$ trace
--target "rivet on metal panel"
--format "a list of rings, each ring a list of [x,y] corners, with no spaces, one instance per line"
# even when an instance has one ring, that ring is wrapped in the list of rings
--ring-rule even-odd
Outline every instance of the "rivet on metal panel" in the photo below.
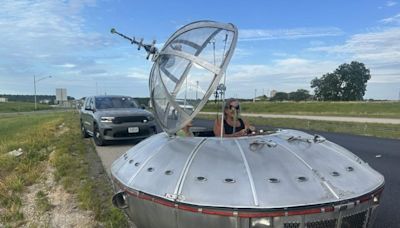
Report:
[[[335,176],[340,176],[340,174],[338,172],[334,171],[330,173],[332,174],[330,175]]]
[[[299,176],[298,178],[297,176],[297,181],[300,182],[304,182],[308,180],[307,178],[303,176]]]
[[[130,159],[132,160],[129,160],[129,164],[133,163],[134,160]]]
[[[195,179],[198,181],[207,181],[207,178],[206,178],[202,176],[199,176]]]
[[[166,172],[165,170],[165,175],[172,175],[173,173],[173,171],[171,170],[167,170]]]
[[[153,172],[154,170],[154,168],[150,167],[146,170],[149,172]]]
[[[165,197],[171,199],[176,199],[177,196],[174,194],[167,193],[166,192]]]
[[[233,183],[237,182],[233,179],[231,178],[228,178],[224,179],[224,182],[227,183]]]
[[[347,169],[346,170],[350,172],[354,170],[354,168],[350,166],[345,168]]]
[[[140,165],[139,161],[138,163],[137,161],[135,164],[136,167]]]
[[[186,199],[185,198],[183,195],[178,195],[177,197],[177,201],[178,200],[182,201]]]
[[[275,178],[270,178],[267,180],[271,183],[278,183],[281,181],[279,179]]]

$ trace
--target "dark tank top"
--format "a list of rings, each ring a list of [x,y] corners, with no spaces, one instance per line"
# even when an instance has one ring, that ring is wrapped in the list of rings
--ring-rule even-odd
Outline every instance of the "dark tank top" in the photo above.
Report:
[[[225,119],[224,122],[224,130],[225,134],[233,134],[233,126],[229,125]],[[243,120],[240,118],[239,117],[240,126],[238,127],[236,127],[235,132],[237,132],[244,129],[245,127]]]

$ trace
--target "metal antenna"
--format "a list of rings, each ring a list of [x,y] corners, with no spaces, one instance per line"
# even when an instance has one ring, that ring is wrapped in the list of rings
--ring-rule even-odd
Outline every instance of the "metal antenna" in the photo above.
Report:
[[[147,55],[146,59],[149,59],[150,55],[153,55],[152,60],[154,61],[158,55],[158,50],[155,46],[156,40],[153,40],[152,44],[144,44],[143,41],[145,39],[141,38],[140,41],[138,41],[134,38],[136,37],[131,38],[125,35],[120,33],[114,28],[112,28],[111,31],[112,34],[116,34],[130,41],[132,43],[130,44],[135,44],[138,46],[138,50],[140,50],[142,46],[144,48],[148,55]]]

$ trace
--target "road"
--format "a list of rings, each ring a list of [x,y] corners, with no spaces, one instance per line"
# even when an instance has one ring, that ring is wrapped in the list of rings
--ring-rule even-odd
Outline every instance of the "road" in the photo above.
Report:
[[[400,223],[400,218],[399,214],[400,208],[400,153],[400,140],[389,139],[385,139],[373,137],[360,136],[345,134],[323,132],[307,131],[308,133],[319,134],[325,137],[329,140],[338,144],[348,149],[368,163],[372,167],[384,175],[385,179],[385,188],[380,207],[379,207],[374,227],[379,228],[383,227],[388,228],[398,228]],[[129,149],[136,144],[130,142],[125,142],[121,143],[114,143],[111,145],[104,147],[96,147],[99,155],[109,175],[110,172],[110,168],[113,161]],[[196,120],[192,122],[194,126],[201,126],[211,128],[212,124],[212,121],[206,120]],[[261,128],[268,128],[265,126],[257,126]]]
[[[359,117],[355,117],[333,116],[322,116],[300,115],[296,115],[274,114],[266,114],[246,113],[241,113],[242,116],[254,117],[271,118],[286,118],[299,119],[314,120],[327,121],[348,122],[369,123],[393,124],[400,124],[400,117],[399,119],[393,118],[381,118]],[[200,112],[200,114],[204,114],[215,115],[218,113],[214,112]]]

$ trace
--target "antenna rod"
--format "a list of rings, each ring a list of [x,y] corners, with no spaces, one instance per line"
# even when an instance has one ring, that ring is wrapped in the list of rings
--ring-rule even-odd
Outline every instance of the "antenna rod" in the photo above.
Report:
[[[130,41],[132,43],[130,44],[135,44],[138,46],[138,50],[140,50],[142,46],[144,48],[148,55],[147,55],[146,59],[149,59],[150,55],[153,55],[153,60],[155,60],[154,57],[158,55],[158,50],[155,46],[156,41],[154,39],[152,43],[153,44],[145,44],[143,43],[143,39],[142,37],[140,41],[135,40],[135,37],[131,38],[123,34],[118,32],[115,28],[112,28],[111,31],[112,34],[116,34]]]

